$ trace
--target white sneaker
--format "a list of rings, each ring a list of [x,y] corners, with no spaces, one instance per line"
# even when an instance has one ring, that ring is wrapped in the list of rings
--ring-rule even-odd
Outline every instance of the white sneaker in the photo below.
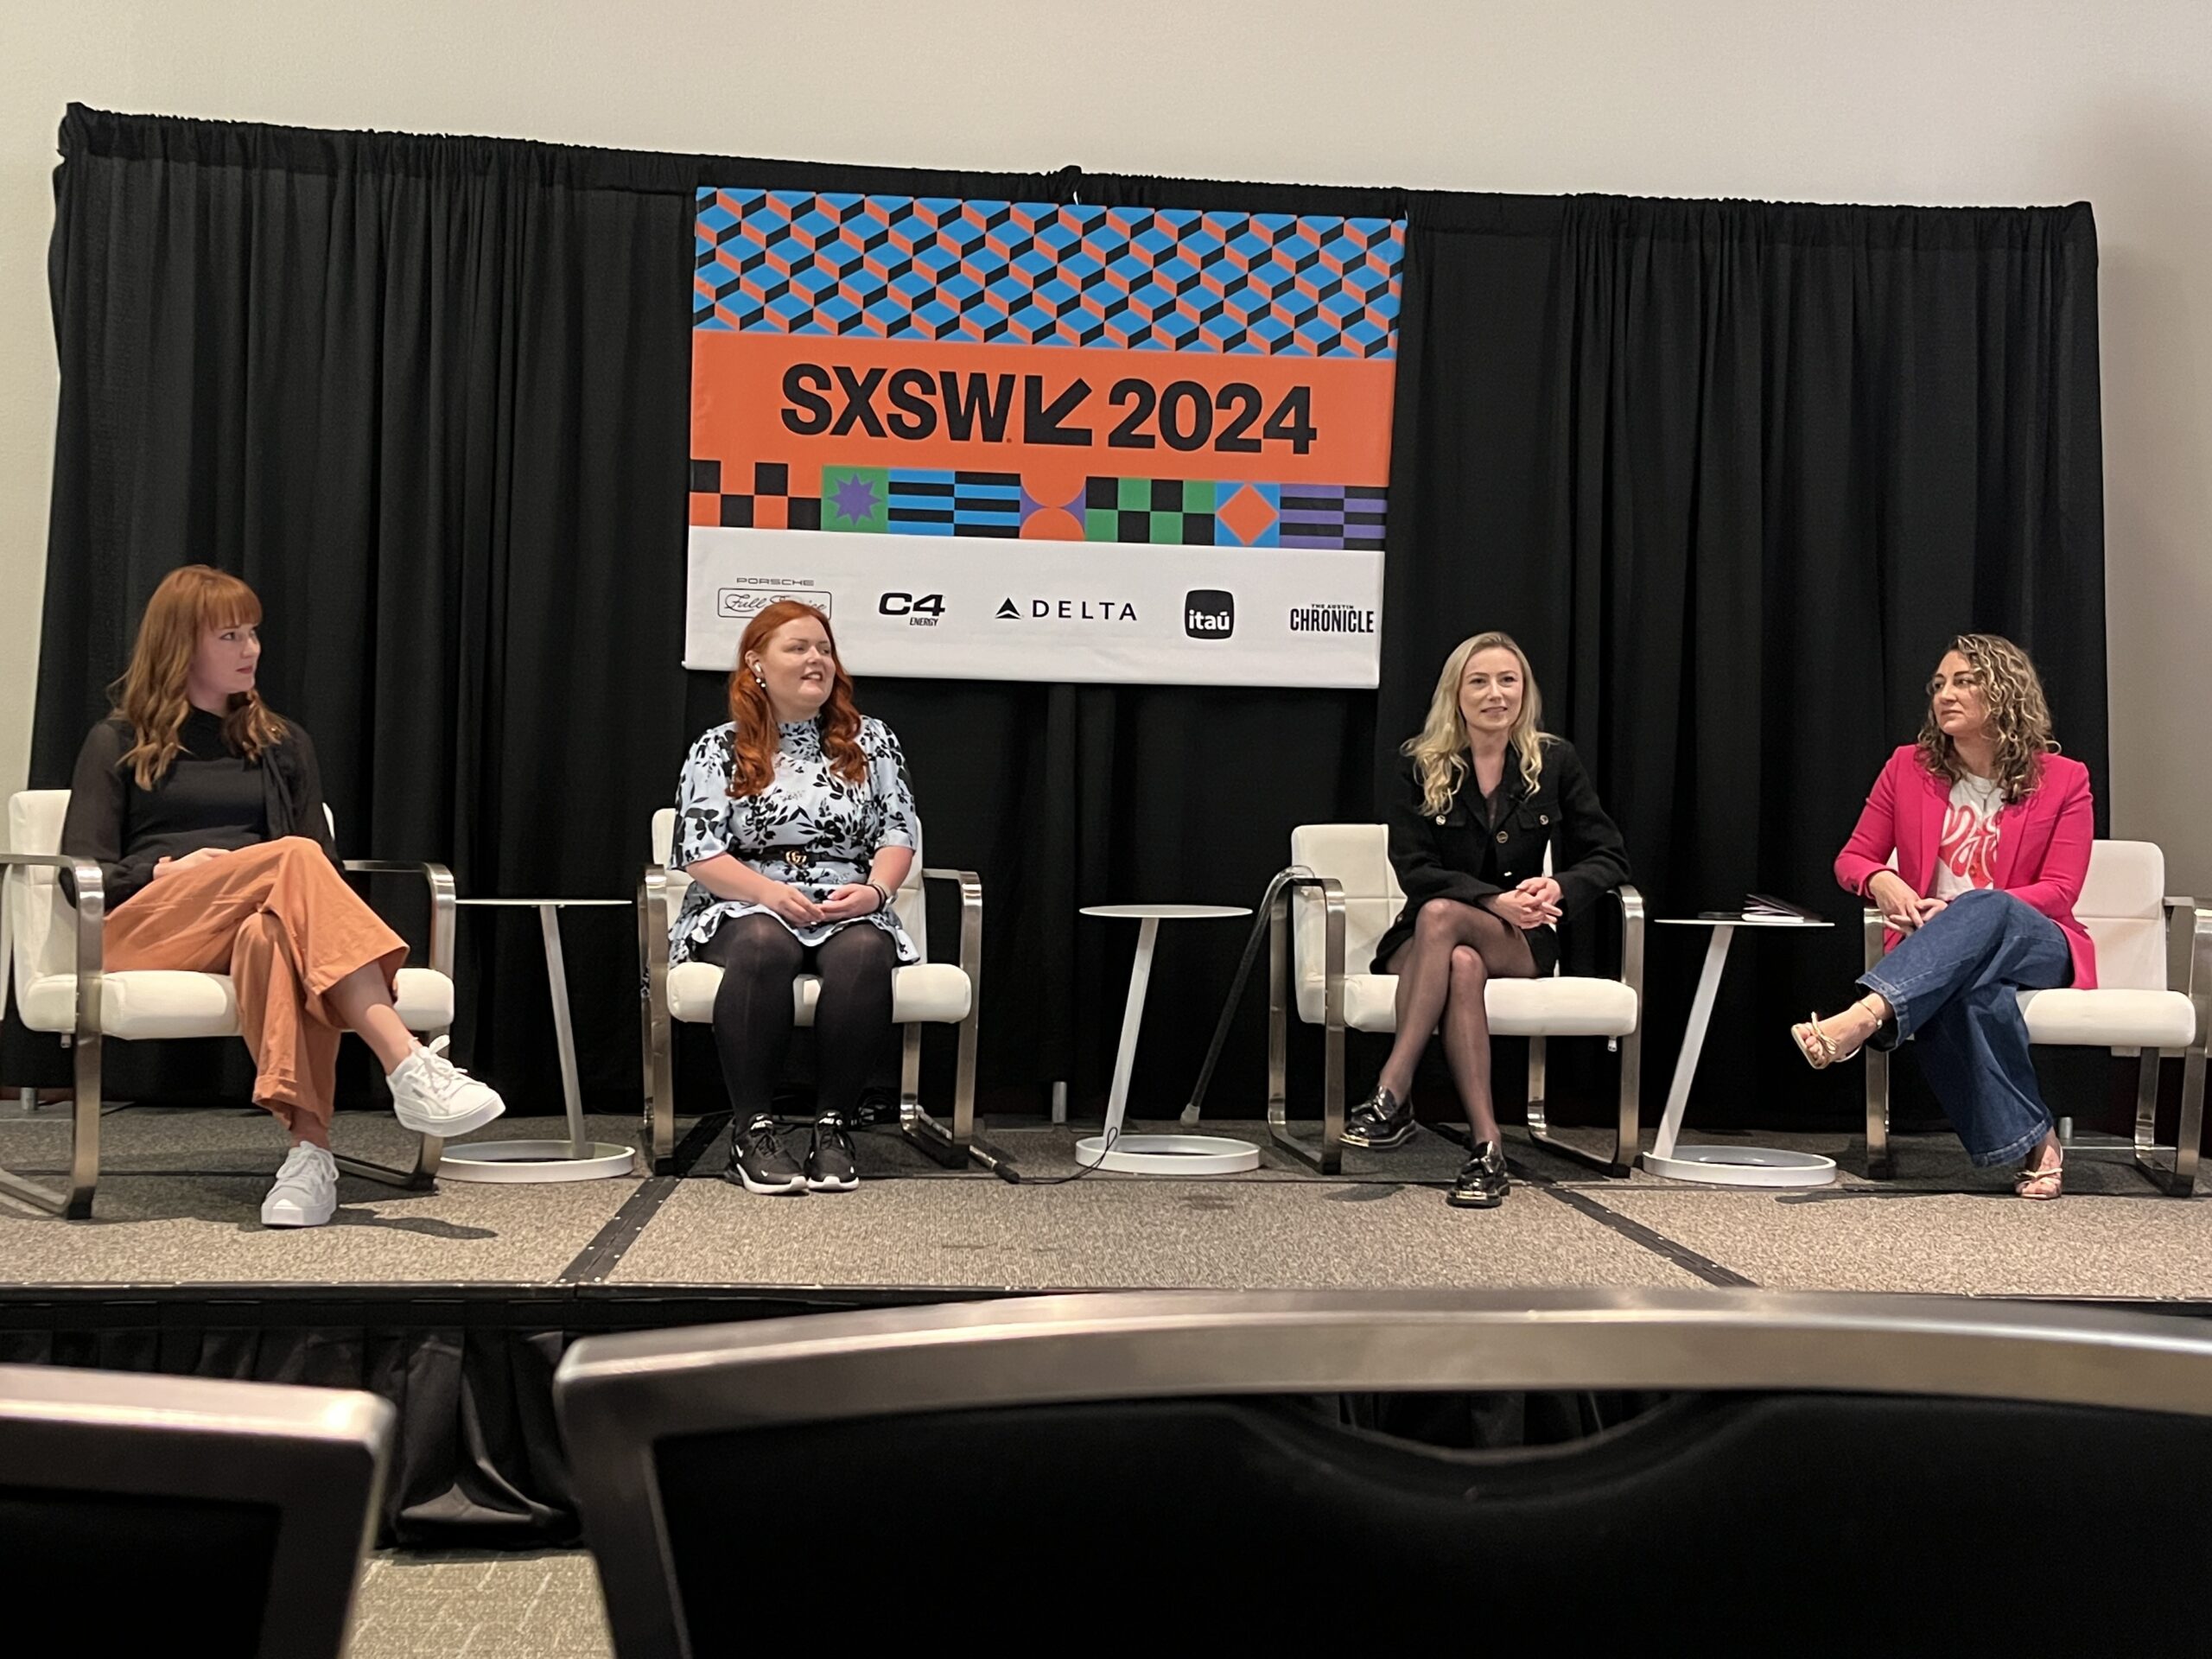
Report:
[[[448,1039],[441,1037],[427,1047],[418,1047],[386,1077],[393,1094],[395,1115],[403,1126],[416,1133],[446,1138],[464,1135],[489,1124],[505,1112],[501,1096],[487,1084],[471,1077],[443,1056]]]
[[[338,1172],[333,1155],[327,1149],[304,1143],[294,1147],[279,1170],[276,1180],[261,1209],[262,1224],[270,1228],[315,1227],[328,1224],[334,1212]]]

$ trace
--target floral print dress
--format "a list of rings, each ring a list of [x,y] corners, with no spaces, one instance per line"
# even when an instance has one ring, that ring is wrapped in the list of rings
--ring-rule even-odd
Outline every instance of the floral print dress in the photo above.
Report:
[[[793,887],[819,903],[838,887],[866,881],[876,851],[886,846],[918,849],[921,830],[902,753],[895,737],[880,720],[864,717],[857,740],[868,768],[861,784],[849,783],[832,770],[817,721],[781,724],[772,781],[757,795],[734,800],[728,792],[734,766],[734,724],[726,721],[702,734],[690,750],[680,782],[671,863],[678,869],[721,853],[734,856],[760,875]],[[671,963],[691,958],[730,917],[776,913],[756,903],[720,898],[695,880],[688,887],[671,929]],[[777,917],[804,946],[817,947],[844,926],[870,923],[893,936],[899,963],[917,963],[920,953],[889,908],[853,920],[801,928]]]

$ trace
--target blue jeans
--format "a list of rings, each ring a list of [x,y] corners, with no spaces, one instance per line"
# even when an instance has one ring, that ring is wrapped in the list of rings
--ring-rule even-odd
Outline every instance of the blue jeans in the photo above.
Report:
[[[2058,925],[2010,893],[1980,888],[1962,894],[1923,927],[1904,938],[1880,964],[1857,981],[1887,1001],[1896,1017],[1895,1033],[1883,1033],[1882,1044],[1916,1039],[1923,1074],[1977,1167],[2021,1160],[2051,1130],[2054,1120],[2039,1093],[2017,991],[2061,987],[2070,978],[2070,953]]]

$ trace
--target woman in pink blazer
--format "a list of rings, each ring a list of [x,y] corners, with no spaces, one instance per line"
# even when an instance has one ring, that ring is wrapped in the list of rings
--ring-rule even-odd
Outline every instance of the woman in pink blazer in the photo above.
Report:
[[[1869,1042],[1884,1048],[1914,1039],[1925,1076],[1977,1166],[2024,1160],[2014,1189],[2024,1198],[2053,1199],[2061,1194],[2062,1154],[2052,1116],[2039,1095],[2018,991],[2096,983],[2094,944],[2072,912],[2085,877],[2094,828],[2088,768],[2056,753],[2048,708],[2035,668],[2019,647],[1995,635],[1964,634],[1954,640],[1929,685],[1929,714],[1916,744],[1897,749],[1880,772],[1856,828],[1834,866],[1841,886],[1881,909],[1888,924],[1885,960],[1857,981],[1868,994],[1840,1014],[1793,1027],[1800,1049],[1816,1070],[1851,1058]]]

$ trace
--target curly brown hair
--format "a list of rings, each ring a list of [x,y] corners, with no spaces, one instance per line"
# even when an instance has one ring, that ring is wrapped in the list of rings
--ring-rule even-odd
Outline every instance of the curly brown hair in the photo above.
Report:
[[[1985,727],[1995,744],[1995,774],[2007,804],[2017,803],[2033,791],[2040,782],[2044,756],[2056,750],[2048,705],[2037,673],[2024,650],[1993,633],[1963,633],[1952,639],[1947,652],[1961,654],[1978,677],[1986,711]],[[1933,775],[1955,780],[1967,774],[1950,739],[1942,734],[1936,722],[1931,691],[1930,703],[1916,742],[1920,762]]]

